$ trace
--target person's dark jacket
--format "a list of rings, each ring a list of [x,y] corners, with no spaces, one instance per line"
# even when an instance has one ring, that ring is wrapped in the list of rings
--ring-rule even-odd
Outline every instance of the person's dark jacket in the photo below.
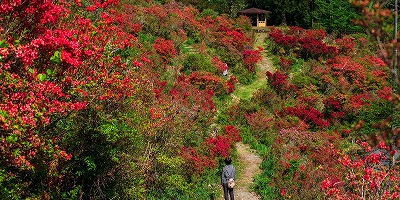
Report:
[[[224,166],[222,170],[221,177],[221,184],[226,184],[231,176],[235,181],[236,177],[236,174],[234,166],[231,164]]]

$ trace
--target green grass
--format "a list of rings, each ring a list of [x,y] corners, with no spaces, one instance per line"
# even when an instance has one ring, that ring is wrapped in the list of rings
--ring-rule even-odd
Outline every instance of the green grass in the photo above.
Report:
[[[267,82],[265,78],[262,79],[260,78],[248,85],[240,86],[240,84],[236,90],[235,90],[233,94],[238,97],[242,100],[247,100],[251,98],[253,93],[254,92],[259,89],[265,87],[266,87]]]

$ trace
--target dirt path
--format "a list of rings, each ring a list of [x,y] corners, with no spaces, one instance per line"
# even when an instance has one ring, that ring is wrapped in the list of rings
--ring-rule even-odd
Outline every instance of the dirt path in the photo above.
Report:
[[[254,183],[254,177],[261,172],[259,167],[262,161],[262,159],[246,144],[239,142],[236,146],[239,157],[240,164],[237,168],[237,172],[239,175],[237,179],[236,187],[234,191],[235,197],[236,200],[258,200],[262,198],[254,192],[253,192],[251,188]],[[275,71],[271,61],[266,55],[263,51],[263,60],[257,66],[258,70],[257,74],[258,78],[255,82],[261,82],[261,84],[266,84],[266,79],[265,74],[267,70]],[[257,33],[256,36],[255,46],[261,46],[267,33]],[[233,98],[234,102],[239,102],[240,98],[234,95]]]
[[[262,161],[260,157],[253,152],[248,145],[238,142],[236,146],[239,156],[240,161],[243,166],[238,167],[238,173],[240,176],[237,180],[237,186],[234,191],[235,195],[235,199],[240,200],[256,200],[261,199],[257,194],[251,191],[251,187],[253,184],[254,176],[262,172],[259,167]]]

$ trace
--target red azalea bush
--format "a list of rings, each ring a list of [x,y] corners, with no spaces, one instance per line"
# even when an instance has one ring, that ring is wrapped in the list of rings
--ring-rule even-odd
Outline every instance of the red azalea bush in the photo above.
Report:
[[[367,71],[366,70],[363,66],[356,62],[351,59],[353,58],[346,56],[339,56],[332,59],[328,60],[328,63],[331,68],[333,74],[340,77],[344,77],[346,81],[348,81],[350,85],[353,85],[360,89],[364,89],[365,85]]]
[[[288,78],[283,71],[278,70],[273,73],[272,73],[269,71],[266,72],[267,80],[268,84],[269,83],[276,93],[280,95],[281,97],[289,95],[293,93],[297,90],[297,87],[289,82]]]
[[[189,75],[188,79],[191,83],[192,84],[197,86],[202,90],[210,90],[214,91],[216,95],[221,95],[231,93],[234,91],[234,85],[237,81],[237,79],[233,76],[229,76],[229,77],[228,81],[220,77],[207,72],[193,72]]]
[[[327,177],[321,182],[321,187],[324,191],[327,198],[340,199],[396,199],[400,198],[400,188],[398,184],[400,180],[399,166],[391,164],[392,157],[396,152],[396,150],[392,150],[382,142],[379,143],[376,148],[372,149],[370,145],[366,142],[358,142],[359,147],[364,150],[360,152],[363,155],[358,155],[351,157],[349,155],[343,154],[338,158],[338,162],[341,164],[343,176],[339,179],[332,179],[332,177]]]
[[[288,107],[284,109],[284,112],[288,114],[289,115],[297,116],[298,117],[305,122],[311,125],[317,126],[320,128],[324,128],[328,126],[329,124],[327,120],[325,119],[323,114],[314,108],[310,107],[301,106],[299,107]]]
[[[334,143],[336,143],[340,137],[321,132],[311,132],[292,127],[292,128],[280,130],[278,136],[271,147],[271,153],[276,163],[270,184],[271,185],[278,190],[281,191],[280,196],[285,199],[293,198],[293,197],[305,199],[322,198],[323,196],[322,190],[319,185],[321,181],[327,176],[329,176],[333,179],[338,180],[341,175],[341,171],[338,167],[338,163],[335,159],[339,158]]]
[[[272,28],[269,34],[271,38],[278,46],[282,46],[286,52],[290,52],[291,51],[295,53],[301,53],[305,58],[312,57],[318,57],[323,56],[328,57],[332,57],[338,54],[338,50],[336,47],[328,45],[322,41],[326,38],[326,34],[322,29],[316,30],[310,30],[304,29],[297,27],[290,27],[286,32],[275,28]]]
[[[200,173],[206,168],[214,167],[216,159],[219,159],[228,156],[231,152],[231,148],[234,143],[240,141],[241,139],[239,135],[239,132],[233,125],[223,126],[223,133],[214,136],[210,136],[205,139],[201,146],[197,147],[196,150],[191,147],[184,147],[181,152],[180,156],[184,159],[188,161],[187,163],[190,167],[194,167],[195,169],[194,173]]]
[[[239,136],[239,131],[234,127],[236,126],[230,125],[226,125],[228,126],[224,126],[224,131],[223,136],[227,137],[230,142],[232,143],[241,141],[240,134]]]
[[[218,74],[222,74],[224,71],[229,69],[228,65],[220,60],[220,58],[215,56],[215,58],[214,56],[211,60],[212,65],[216,68]]]
[[[263,132],[267,131],[271,126],[273,121],[273,118],[268,116],[265,110],[258,110],[257,112],[245,114],[246,120],[250,127],[252,131],[261,135],[263,135]]]
[[[197,152],[192,148],[194,147],[183,147],[181,151],[180,156],[186,161],[186,165],[188,165],[188,167],[194,169],[194,171],[190,173],[194,173],[199,174],[206,168],[211,168],[215,166],[215,163],[213,159],[212,158],[211,160],[209,155],[202,155]],[[188,174],[188,176],[192,175],[193,174]]]
[[[323,100],[324,106],[324,114],[326,118],[330,121],[337,119],[341,119],[345,114],[345,113],[343,110],[342,102],[338,99],[336,99],[332,97],[329,97]]]
[[[201,23],[202,19],[196,9],[172,2],[163,5],[150,1],[139,1],[134,5],[120,5],[118,0],[98,1],[39,1],[1,1],[0,6],[0,74],[1,78],[0,117],[1,132],[0,137],[0,173],[1,197],[12,199],[107,198],[112,197],[142,199],[155,183],[161,188],[167,187],[160,174],[164,177],[180,176],[185,172],[179,171],[173,172],[165,170],[165,158],[174,159],[182,144],[184,136],[190,137],[196,134],[199,139],[205,140],[204,131],[216,109],[213,102],[214,91],[225,94],[233,91],[236,80],[232,75],[228,81],[205,74],[190,78],[181,75],[171,66],[171,77],[156,67],[164,66],[179,57],[177,49],[187,38],[198,36],[199,52],[204,53],[209,46],[218,49],[220,44],[226,52],[234,51],[230,64],[235,65],[242,61],[241,52],[251,42],[247,32],[235,25],[235,21],[222,16],[210,21],[212,29],[208,29]],[[187,160],[204,160],[204,156],[187,148],[184,152],[188,152],[194,157]],[[198,170],[204,166],[214,167],[211,161],[199,163]],[[192,147],[202,153],[204,146]],[[217,147],[219,155],[227,149]],[[231,131],[236,140],[237,133]],[[226,58],[219,55],[210,55],[221,58]],[[163,152],[155,152],[162,148]]]
[[[262,53],[263,49],[264,48],[260,47],[259,46],[257,50],[246,50],[242,52],[243,57],[243,61],[245,66],[249,72],[254,72],[255,68],[255,66],[258,62],[262,60],[261,51]]]
[[[269,35],[273,41],[279,45],[280,45],[287,49],[295,47],[298,43],[299,38],[295,35],[285,35],[282,31],[275,28],[271,28]]]
[[[155,49],[158,54],[160,54],[165,61],[166,63],[170,58],[174,58],[176,55],[177,54],[175,49],[173,45],[171,40],[166,40],[162,38],[157,38],[154,42],[153,48]]]
[[[304,37],[299,39],[299,42],[301,46],[304,50],[305,57],[308,57],[308,53],[309,54],[314,57],[323,56],[335,56],[337,53],[337,48],[333,46],[329,46],[321,40],[311,37]]]
[[[288,59],[285,59],[282,55],[279,59],[278,65],[279,64],[281,66],[284,71],[289,71],[291,66],[292,66],[292,60]]]
[[[235,89],[235,84],[239,81],[235,78],[237,77],[231,76],[229,76],[229,80],[225,83],[225,87],[228,93],[233,93]]]
[[[346,37],[339,38],[335,40],[335,42],[338,46],[338,50],[341,54],[348,55],[354,52],[356,45],[355,41],[354,43],[354,38],[348,37],[344,36]]]

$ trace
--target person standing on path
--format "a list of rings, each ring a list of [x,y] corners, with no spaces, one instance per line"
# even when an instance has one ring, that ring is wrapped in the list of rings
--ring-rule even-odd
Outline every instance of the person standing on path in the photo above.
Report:
[[[230,196],[230,200],[234,200],[234,197],[233,188],[228,188],[228,182],[229,178],[233,178],[235,181],[236,177],[235,179],[236,174],[234,166],[230,163],[232,162],[230,158],[226,156],[225,160],[224,160],[226,165],[223,167],[221,177],[221,182],[223,189],[224,194],[224,198],[225,200],[229,200],[229,196]]]

